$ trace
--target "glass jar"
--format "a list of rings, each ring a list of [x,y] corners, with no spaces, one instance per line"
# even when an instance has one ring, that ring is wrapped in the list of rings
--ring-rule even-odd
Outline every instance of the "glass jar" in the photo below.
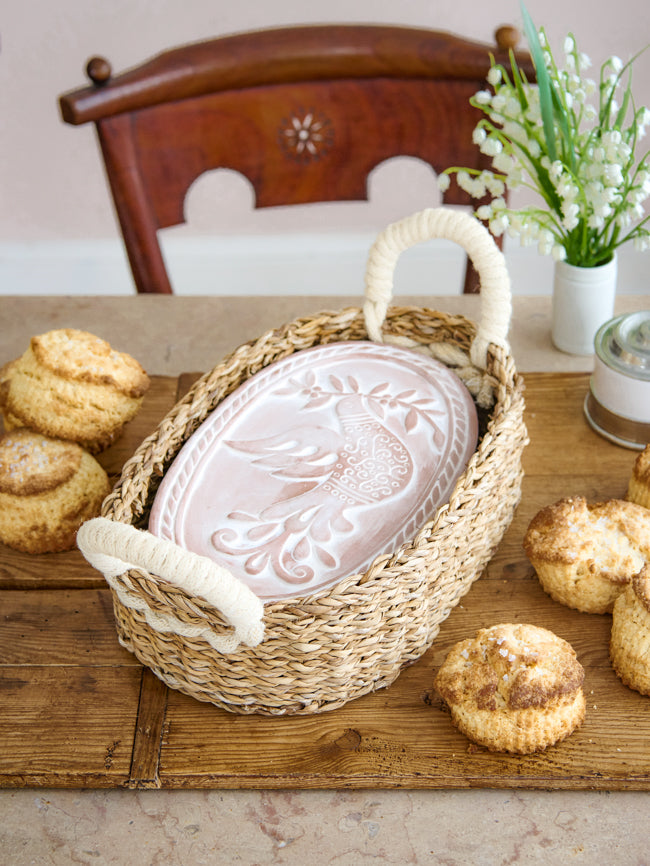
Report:
[[[584,409],[587,420],[596,431],[617,444],[640,450],[650,442],[650,311],[647,310],[618,316],[605,323],[597,332],[594,340],[595,364]]]

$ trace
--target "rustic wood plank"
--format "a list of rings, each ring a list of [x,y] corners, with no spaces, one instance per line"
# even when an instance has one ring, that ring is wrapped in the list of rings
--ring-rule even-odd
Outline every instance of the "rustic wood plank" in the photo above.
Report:
[[[650,748],[647,742],[648,700],[623,686],[612,671],[606,656],[610,617],[589,617],[557,605],[533,586],[539,605],[517,610],[518,604],[510,604],[511,593],[504,586],[499,605],[494,605],[493,587],[480,581],[446,621],[434,646],[419,662],[404,671],[396,683],[387,690],[359,699],[332,713],[308,717],[273,718],[236,716],[170,691],[168,714],[169,731],[163,747],[160,777],[163,787],[411,787],[486,787],[646,789],[650,786]],[[566,741],[539,755],[523,757],[496,755],[473,745],[453,728],[446,710],[433,688],[433,676],[452,645],[485,625],[509,620],[530,621],[551,628],[573,644],[587,672],[585,687],[588,702],[587,721]]]
[[[45,589],[105,588],[106,584],[102,576],[88,564],[78,551],[74,550],[62,553],[27,556],[0,543],[0,589]],[[150,434],[176,401],[177,381],[175,377],[153,376],[149,390],[145,396],[140,413],[127,426],[118,440],[97,458],[107,471],[112,482],[117,481],[123,465],[146,436]]]
[[[589,386],[589,376],[581,373],[556,374],[546,373],[524,374],[526,386],[526,419],[531,443],[524,456],[524,469],[535,475],[581,475],[587,479],[593,474],[601,476],[615,475],[628,465],[631,452],[607,441],[590,427],[584,415],[583,405]]]
[[[133,788],[160,788],[159,766],[169,689],[148,669],[143,668],[135,738],[128,787]]]
[[[12,785],[95,786],[114,786],[128,781],[142,667],[133,656],[119,645],[115,628],[110,590],[1,591],[2,625],[0,633],[0,784]]]
[[[101,590],[44,590],[37,592],[29,590],[3,590],[1,597],[3,623],[0,632],[0,664],[5,665],[29,665],[140,666],[134,656],[119,645],[115,627],[111,591],[106,587]]]
[[[650,790],[650,745],[647,739],[648,699],[622,686],[607,660],[610,617],[585,615],[556,604],[542,590],[521,548],[526,525],[539,508],[569,494],[605,499],[623,495],[636,453],[617,447],[593,433],[582,415],[582,401],[588,385],[587,375],[529,374],[526,378],[527,420],[531,442],[524,456],[525,476],[521,502],[512,524],[484,574],[444,622],[432,648],[388,689],[358,700],[334,712],[308,717],[272,718],[233,715],[170,690],[117,643],[108,588],[77,552],[43,557],[7,557],[0,547],[0,582],[3,617],[0,632],[0,784],[107,787],[227,788],[494,787]],[[501,621],[528,621],[547,627],[571,642],[586,670],[587,716],[584,726],[566,741],[538,755],[523,758],[492,754],[471,744],[455,730],[433,686],[433,676],[452,644],[480,628]],[[183,394],[198,375],[164,380],[157,411],[151,414],[148,408],[136,419],[121,452],[112,456],[116,467],[157,423],[153,415]]]
[[[428,653],[390,688],[355,701],[334,712],[310,717],[271,718],[234,716],[170,691],[169,732],[163,750],[160,778],[163,787],[283,788],[380,787],[507,787],[573,789],[647,789],[650,785],[650,756],[647,743],[647,700],[619,684],[605,668],[591,669],[586,685],[589,707],[585,724],[565,742],[532,757],[494,754],[471,743],[453,727],[447,712],[431,686],[436,666]]]
[[[0,543],[0,590],[81,589],[102,588],[107,586],[102,575],[91,567],[77,550],[39,555],[27,555],[14,550]]]
[[[128,782],[138,702],[141,668],[125,666],[0,665],[0,786],[115,787]]]

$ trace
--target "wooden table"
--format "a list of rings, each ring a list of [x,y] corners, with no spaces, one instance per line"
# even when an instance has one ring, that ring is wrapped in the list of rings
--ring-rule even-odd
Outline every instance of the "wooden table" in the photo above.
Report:
[[[340,710],[311,717],[273,718],[235,716],[168,689],[118,644],[113,624],[110,591],[78,552],[31,557],[0,547],[0,584],[2,619],[0,630],[0,784],[6,786],[222,788],[526,788],[642,790],[650,789],[649,701],[621,685],[608,664],[607,645],[611,617],[581,614],[556,604],[543,593],[520,547],[525,527],[537,509],[565,495],[582,494],[592,500],[623,496],[635,454],[599,438],[584,421],[581,405],[588,386],[587,372],[525,374],[528,423],[531,441],[525,453],[523,497],[512,524],[485,573],[443,625],[433,647],[390,688],[348,704]],[[550,628],[573,644],[586,670],[587,717],[584,726],[566,741],[540,755],[523,758],[495,755],[472,745],[454,729],[432,685],[433,675],[452,643],[499,621],[528,621]],[[156,375],[142,411],[118,443],[100,458],[111,475],[116,476],[125,458],[165,413],[188,383],[183,377]]]

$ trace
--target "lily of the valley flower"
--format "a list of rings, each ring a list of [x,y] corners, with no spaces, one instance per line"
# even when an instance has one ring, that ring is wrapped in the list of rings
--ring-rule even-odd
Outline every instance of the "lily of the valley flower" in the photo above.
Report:
[[[557,65],[544,30],[527,32],[539,41],[530,47],[536,67],[537,83],[528,83],[511,53],[509,70],[493,61],[486,80],[493,90],[481,90],[469,101],[483,113],[474,131],[473,141],[492,161],[492,171],[450,167],[439,178],[440,189],[447,190],[452,174],[460,187],[479,200],[490,193],[492,202],[477,209],[476,215],[487,222],[495,237],[507,232],[525,245],[536,244],[539,252],[576,265],[588,267],[606,263],[620,245],[631,241],[636,249],[650,249],[650,218],[643,207],[650,194],[650,151],[637,158],[636,149],[650,123],[650,110],[635,107],[629,77],[624,87],[623,80],[633,64],[613,55],[601,67],[599,83],[583,74],[592,66],[588,56],[579,51],[573,33],[564,39],[564,67]],[[542,205],[510,210],[504,199],[505,191],[524,186],[538,193]]]

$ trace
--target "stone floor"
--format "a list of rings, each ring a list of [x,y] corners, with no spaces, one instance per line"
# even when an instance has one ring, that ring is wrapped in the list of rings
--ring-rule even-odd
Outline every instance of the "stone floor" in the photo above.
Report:
[[[71,864],[114,864],[120,866],[171,866],[298,864],[333,866],[361,866],[379,864],[402,866],[493,866],[509,864],[584,864],[588,866],[649,866],[650,858],[647,842],[648,793],[603,793],[511,791],[130,791],[0,790],[0,844],[6,866],[67,866]]]

